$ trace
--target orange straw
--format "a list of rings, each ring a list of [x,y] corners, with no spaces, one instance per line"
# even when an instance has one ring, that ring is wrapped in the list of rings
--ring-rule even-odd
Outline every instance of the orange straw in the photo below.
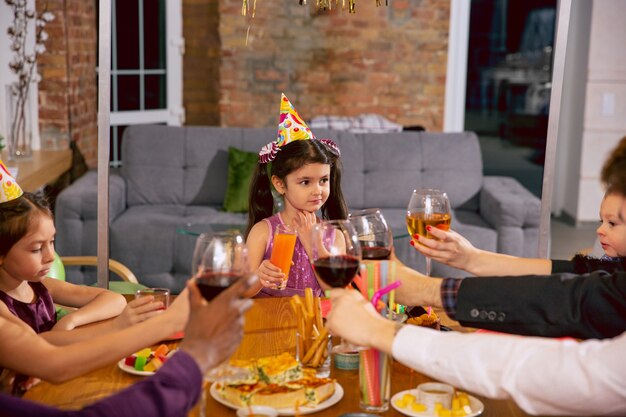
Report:
[[[374,394],[373,405],[381,405],[381,388],[380,384],[381,380],[380,357],[380,352],[376,350],[372,350],[373,361],[372,365],[374,372],[374,383],[375,385],[373,390]]]
[[[370,353],[374,353],[372,349],[362,352],[365,364],[365,369],[368,395],[370,399],[372,405],[376,405],[375,399],[373,375],[372,374],[372,361],[370,357]]]

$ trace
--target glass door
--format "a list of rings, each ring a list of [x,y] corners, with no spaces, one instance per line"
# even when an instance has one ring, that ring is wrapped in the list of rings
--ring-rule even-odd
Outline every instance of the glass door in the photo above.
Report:
[[[178,125],[182,124],[184,117],[182,109],[181,57],[183,50],[180,25],[181,15],[180,0],[132,0],[120,1],[112,0],[111,90],[111,166],[121,165],[121,140],[124,129],[129,125],[138,124],[161,124]]]
[[[535,195],[541,198],[552,74],[552,51],[554,43],[556,0],[529,0],[525,1],[493,0],[472,0],[470,12],[465,114],[465,130],[475,131],[480,138],[485,175],[500,175],[514,177]]]

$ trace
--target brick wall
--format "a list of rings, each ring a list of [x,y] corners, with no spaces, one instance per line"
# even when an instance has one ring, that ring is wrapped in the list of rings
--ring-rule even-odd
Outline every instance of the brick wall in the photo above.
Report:
[[[185,54],[183,58],[183,105],[186,111],[186,124],[195,125],[220,125],[219,102],[220,86],[219,69],[220,55],[220,42],[218,30],[219,17],[218,12],[218,0],[183,0],[183,36],[185,40]]]
[[[375,7],[375,0],[358,0],[356,14],[350,15],[344,11],[316,12],[312,1],[306,6],[299,6],[297,0],[258,1],[255,18],[241,16],[241,0],[183,0],[183,34],[186,40],[183,75],[183,98],[186,111],[186,124],[259,127],[276,125],[279,93],[286,92],[304,118],[325,114],[354,116],[363,113],[379,113],[402,125],[422,125],[431,130],[440,130],[443,125],[443,109],[448,36],[449,0],[395,0],[387,7]],[[97,54],[96,5],[95,0],[47,0],[48,8],[56,14],[56,20],[49,24],[48,52],[40,57],[40,129],[44,147],[70,138],[75,141],[91,167],[97,164],[97,75],[95,71]],[[39,8],[46,2],[37,0]]]
[[[324,114],[353,116],[363,113],[379,113],[402,125],[423,125],[429,130],[441,130],[443,126],[443,112],[450,4],[448,0],[393,0],[388,7],[375,7],[375,0],[358,0],[356,15],[344,11],[316,12],[313,0],[307,6],[300,6],[296,0],[257,1],[255,18],[240,16],[242,0],[188,0],[187,3],[212,3],[219,1],[219,37],[221,44],[218,86],[215,95],[219,96],[219,121],[222,126],[274,126],[277,122],[279,94],[284,91],[305,119]],[[187,121],[196,120],[195,109],[187,107]],[[246,33],[250,24],[247,46]],[[183,24],[187,26],[187,12]]]
[[[55,14],[55,20],[48,24],[46,29],[50,35],[46,44],[47,52],[39,57],[38,64],[42,79],[39,85],[39,119],[42,147],[67,146],[68,140],[75,141],[90,167],[95,167],[97,163],[97,78],[96,69],[97,47],[96,16],[96,2],[92,0],[37,0],[37,6],[39,10],[47,3],[48,9]]]

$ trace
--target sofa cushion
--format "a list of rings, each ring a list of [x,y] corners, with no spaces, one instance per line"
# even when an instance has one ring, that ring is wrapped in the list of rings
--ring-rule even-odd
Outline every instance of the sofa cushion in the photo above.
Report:
[[[276,138],[276,129],[253,129],[210,127],[179,127],[140,125],[128,127],[125,131],[122,146],[123,159],[122,175],[127,182],[127,206],[152,204],[195,205],[222,206],[226,190],[226,180],[228,169],[228,150],[230,146],[257,153],[262,146]],[[146,151],[155,148],[160,152]]]
[[[472,133],[449,133],[445,134],[418,132],[387,133],[384,138],[375,134],[362,134],[363,144],[364,171],[365,175],[364,207],[405,207],[408,203],[412,190],[419,188],[436,188],[445,190],[450,198],[451,207],[456,208],[469,200],[480,190],[482,183],[482,162],[478,138]],[[452,169],[450,162],[451,158],[455,161]]]
[[[185,129],[167,126],[139,125],[129,127],[124,131],[122,146],[122,153],[124,160],[121,172],[127,183],[127,204],[130,206],[148,204],[183,204],[183,200],[185,186],[183,166],[185,161],[184,146]]]
[[[230,212],[236,212],[245,213],[248,209],[248,202],[250,182],[258,164],[258,153],[254,152],[246,152],[233,147],[229,147],[227,183],[227,187],[224,200],[224,210]]]

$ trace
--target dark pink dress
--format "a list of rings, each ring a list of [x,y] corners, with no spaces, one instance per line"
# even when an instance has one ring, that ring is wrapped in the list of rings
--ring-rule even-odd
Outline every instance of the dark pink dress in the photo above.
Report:
[[[9,296],[4,292],[0,290],[0,301],[4,302],[11,313],[29,325],[36,333],[40,333],[51,330],[56,323],[56,312],[53,300],[46,287],[41,282],[28,282],[37,297],[35,303],[24,303]]]

